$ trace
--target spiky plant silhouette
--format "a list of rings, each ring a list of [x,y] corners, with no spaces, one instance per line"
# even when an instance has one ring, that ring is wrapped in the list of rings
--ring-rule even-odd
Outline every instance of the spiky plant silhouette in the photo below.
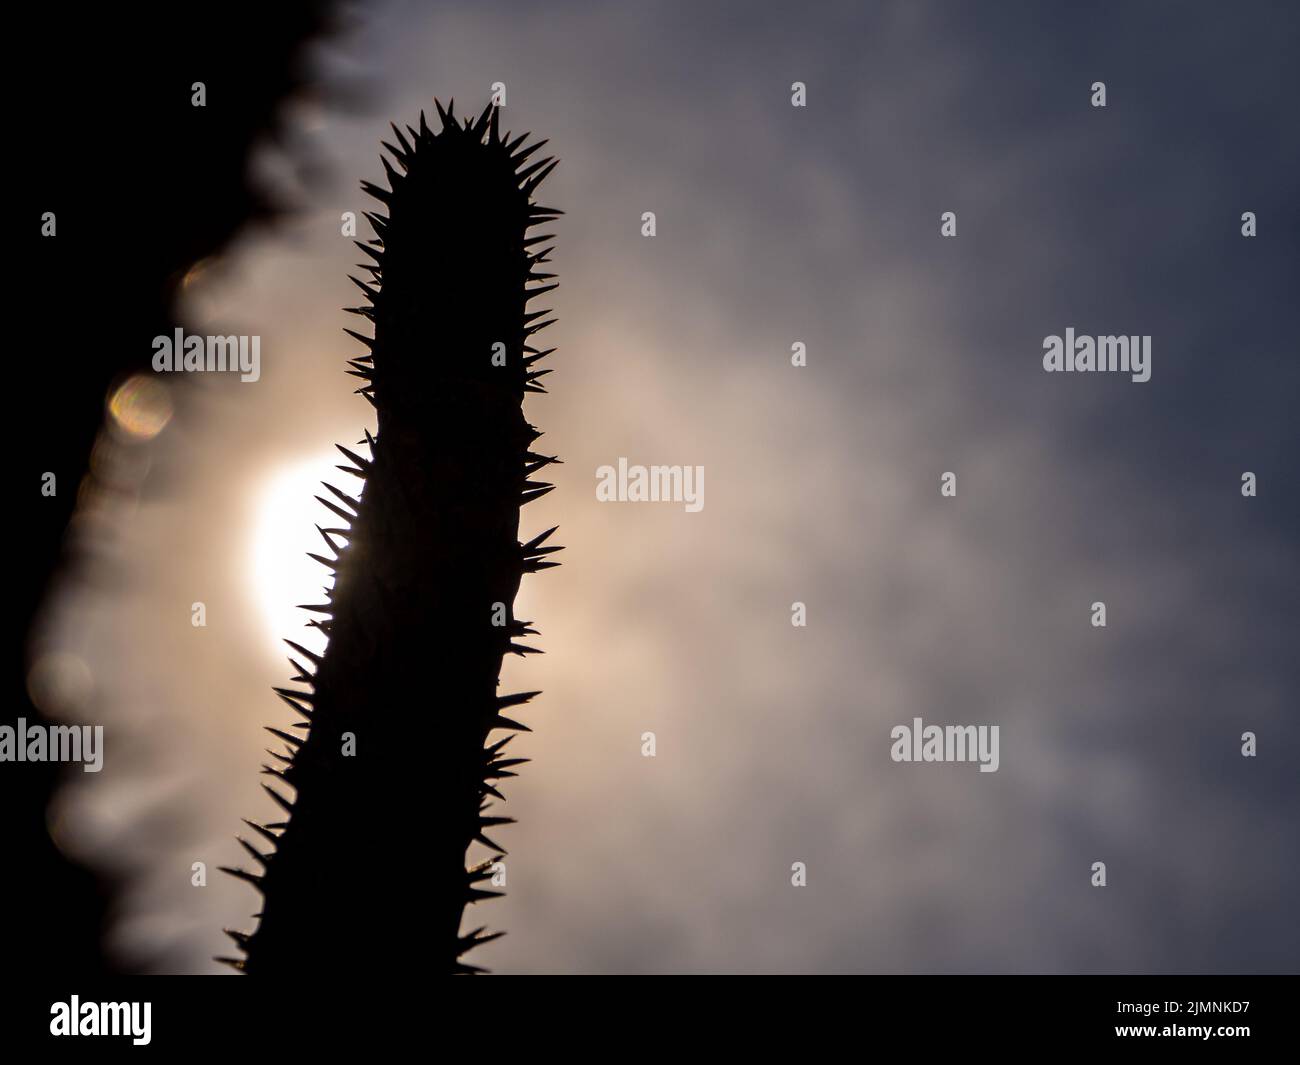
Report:
[[[552,249],[528,230],[562,213],[533,203],[532,194],[556,163],[550,158],[524,165],[542,145],[499,133],[496,107],[463,122],[435,101],[442,129],[393,127],[397,144],[383,143],[401,172],[383,158],[390,188],[361,184],[389,213],[368,215],[377,239],[357,245],[370,257],[371,284],[353,278],[368,300],[353,311],[373,322],[374,339],[346,330],[370,349],[351,363],[377,413],[377,433],[366,435],[370,458],[340,447],[363,486],[357,497],[326,484],[333,499],[318,498],[341,522],[319,531],[331,555],[316,555],[336,576],[325,603],[308,607],[329,641],[320,657],[290,640],[300,689],[275,689],[304,720],[305,737],[270,728],[287,747],[265,771],[294,787],[295,800],[264,784],[288,816],[283,822],[250,826],[273,850],[264,854],[241,838],[264,871],[226,870],[252,883],[264,895],[259,927],[250,935],[229,931],[246,956],[222,959],[250,973],[368,972],[409,954],[453,972],[479,972],[463,955],[496,935],[459,931],[465,905],[500,893],[484,887],[502,850],[487,833],[514,819],[496,815],[497,783],[525,759],[505,756],[510,736],[488,743],[490,732],[528,729],[503,713],[538,693],[497,694],[503,655],[538,653],[518,640],[536,632],[512,608],[522,575],[551,566],[550,529],[524,542],[518,540],[520,507],[553,488],[531,476],[557,459],[531,450],[539,434],[521,411],[525,393],[543,391],[535,364],[549,353],[530,346],[550,311],[528,312],[527,302],[557,287],[540,269]],[[496,856],[466,869],[466,852],[476,839]]]

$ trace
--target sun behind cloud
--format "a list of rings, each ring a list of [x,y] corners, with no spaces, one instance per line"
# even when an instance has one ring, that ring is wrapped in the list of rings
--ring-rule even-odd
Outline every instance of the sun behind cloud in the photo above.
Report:
[[[270,636],[278,642],[287,637],[319,654],[327,642],[321,630],[307,626],[312,616],[297,607],[302,604],[317,604],[324,601],[324,589],[332,586],[333,576],[321,563],[307,556],[310,552],[328,557],[332,554],[317,528],[340,528],[341,520],[314,498],[327,493],[320,482],[327,481],[355,495],[357,485],[345,486],[349,478],[335,467],[346,461],[333,450],[274,468],[259,484],[251,531],[249,571],[252,597]]]

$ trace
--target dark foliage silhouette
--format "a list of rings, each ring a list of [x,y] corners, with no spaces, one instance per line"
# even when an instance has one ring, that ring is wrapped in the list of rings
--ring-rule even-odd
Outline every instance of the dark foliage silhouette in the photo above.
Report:
[[[408,953],[447,972],[476,972],[463,955],[494,935],[459,931],[465,905],[490,896],[491,860],[466,869],[466,853],[475,840],[501,855],[491,832],[512,819],[499,815],[500,784],[524,759],[507,756],[510,733],[526,727],[506,714],[538,693],[497,694],[503,655],[536,653],[520,640],[536,632],[512,610],[522,575],[550,566],[549,530],[520,543],[520,506],[552,489],[532,476],[556,459],[531,450],[540,433],[524,420],[524,394],[543,391],[536,363],[550,353],[531,346],[549,311],[527,311],[529,301],[557,287],[539,267],[548,261],[547,235],[529,236],[529,230],[561,213],[532,203],[532,195],[556,161],[528,162],[541,146],[498,131],[499,110],[490,106],[473,122],[437,105],[441,128],[397,129],[384,164],[390,188],[362,185],[389,213],[368,215],[377,238],[364,245],[370,281],[354,280],[368,301],[353,311],[373,323],[374,339],[349,330],[368,350],[351,363],[377,413],[377,433],[365,436],[369,457],[340,446],[362,488],[353,495],[331,485],[321,501],[340,521],[319,531],[329,554],[316,556],[336,577],[325,603],[306,606],[329,639],[321,657],[290,641],[299,689],[276,689],[303,719],[304,736],[272,728],[285,747],[264,770],[293,787],[296,799],[268,785],[287,816],[282,822],[251,826],[270,853],[242,840],[257,862],[255,870],[226,870],[253,883],[265,897],[255,933],[230,932],[246,956],[225,960],[252,974],[372,973]]]
[[[15,92],[29,103],[14,114],[16,148],[29,159],[55,149],[67,164],[43,168],[26,196],[19,232],[29,283],[13,347],[26,353],[22,381],[12,383],[15,438],[25,441],[19,481],[23,504],[10,530],[16,539],[9,600],[11,636],[4,672],[4,724],[24,717],[31,727],[49,723],[27,694],[28,636],[54,576],[71,569],[65,535],[103,418],[105,398],[114,381],[135,370],[147,370],[151,337],[173,331],[179,283],[192,264],[219,251],[244,224],[274,213],[249,180],[247,162],[254,143],[276,127],[275,106],[306,85],[299,59],[305,42],[330,29],[332,3],[306,2],[276,7],[237,4],[205,12],[176,7],[136,13],[151,26],[148,34],[126,29],[121,11],[86,8],[75,15],[47,4],[15,10],[11,36],[39,48],[42,56]],[[115,889],[113,877],[66,858],[51,837],[46,811],[64,767],[32,762],[0,765],[0,803],[5,817],[3,910],[23,917],[12,924],[6,950],[28,975],[101,973],[116,967],[102,950],[101,937]],[[191,107],[190,84],[204,79],[211,101],[205,110]],[[48,210],[57,217],[57,236],[41,235],[40,215]],[[41,479],[46,472],[57,474],[57,495],[41,496]],[[147,178],[120,160],[151,160]],[[114,736],[107,736],[107,766],[113,765]],[[72,157],[65,153],[71,129],[78,145]],[[247,16],[257,12],[257,31],[250,34]]]

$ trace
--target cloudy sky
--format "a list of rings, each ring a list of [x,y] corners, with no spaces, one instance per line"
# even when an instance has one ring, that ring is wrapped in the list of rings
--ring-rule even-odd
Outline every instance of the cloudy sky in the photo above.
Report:
[[[262,335],[261,381],[199,381],[176,396],[177,413],[149,450],[170,494],[119,513],[114,548],[129,578],[71,590],[60,605],[56,640],[88,663],[99,716],[118,740],[111,767],[64,797],[58,818],[68,847],[135,870],[115,946],[161,971],[213,972],[224,926],[249,929],[256,896],[214,869],[239,862],[239,817],[273,818],[257,777],[267,725],[290,719],[269,689],[289,676],[278,637],[299,635],[292,604],[314,600],[314,483],[373,421],[344,375],[355,253],[339,215],[369,209],[356,182],[382,180],[378,142],[440,97],[477,112],[497,81],[508,88],[503,125],[545,136],[562,161],[540,198],[560,208],[552,394],[527,401],[558,466],[558,491],[523,511],[524,535],[560,524],[564,567],[526,579],[517,614],[537,621],[546,655],[506,665],[507,690],[543,688],[518,751],[535,759],[509,787],[508,895],[471,916],[508,933],[477,958],[497,972],[1293,971],[1300,956],[1294,814],[1300,793],[1297,687],[1296,341],[1296,14],[1285,5],[1096,4],[1072,12],[1036,4],[379,4],[316,56],[321,79],[372,86],[360,113],[300,105],[285,116],[293,138],[263,153],[265,180],[302,209],[281,228],[250,234],[187,287],[191,331]],[[913,720],[1000,726],[1000,770],[891,762],[889,730]],[[1043,338],[1065,332],[1152,336],[1152,379],[1042,372]],[[705,507],[597,502],[594,470],[617,461],[705,466]],[[214,871],[204,889],[190,886],[193,861]],[[1258,734],[1258,757],[1241,757],[1242,732]],[[1257,214],[1258,237],[1241,236],[1241,212]],[[956,212],[957,236],[940,236],[942,212]],[[193,602],[206,603],[207,628],[190,626]],[[1257,474],[1258,496],[1241,496],[1242,472]],[[1107,627],[1090,625],[1093,602],[1106,602]],[[943,473],[957,473],[957,496],[940,496]],[[793,602],[807,604],[807,627],[791,626]],[[793,82],[807,85],[807,107],[791,106]]]

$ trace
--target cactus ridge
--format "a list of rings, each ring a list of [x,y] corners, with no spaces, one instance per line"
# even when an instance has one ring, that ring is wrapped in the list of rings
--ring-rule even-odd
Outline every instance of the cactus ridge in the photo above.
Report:
[[[533,193],[557,163],[552,157],[529,161],[545,143],[499,134],[499,109],[490,105],[473,121],[436,102],[439,129],[431,130],[424,117],[384,143],[387,187],[361,182],[386,213],[366,213],[376,238],[361,243],[364,303],[348,310],[372,322],[374,337],[346,329],[366,350],[348,362],[357,389],[376,409],[377,431],[363,439],[369,455],[337,446],[359,488],[347,492],[327,483],[317,499],[338,521],[318,529],[327,553],[311,553],[335,578],[321,603],[301,605],[329,641],[322,655],[288,639],[296,687],[273,690],[301,719],[287,730],[267,727],[284,749],[267,749],[265,788],[287,816],[268,825],[245,821],[266,851],[238,836],[255,869],[222,868],[264,895],[255,932],[226,931],[243,955],[218,959],[246,972],[310,974],[391,966],[398,954],[433,955],[443,972],[481,972],[464,954],[504,933],[460,929],[465,906],[502,894],[490,886],[504,851],[494,836],[514,819],[499,814],[500,784],[528,759],[508,756],[511,735],[488,742],[493,731],[530,731],[512,715],[538,693],[497,694],[503,655],[542,653],[522,640],[538,632],[513,612],[521,576],[554,566],[553,527],[525,541],[519,540],[519,508],[554,488],[534,475],[559,459],[531,449],[541,435],[522,415],[523,396],[544,391],[536,364],[554,351],[533,346],[533,336],[555,320],[527,304],[556,287],[549,263],[553,236],[529,233],[562,213],[532,202]],[[491,856],[467,867],[466,853],[475,841]]]

